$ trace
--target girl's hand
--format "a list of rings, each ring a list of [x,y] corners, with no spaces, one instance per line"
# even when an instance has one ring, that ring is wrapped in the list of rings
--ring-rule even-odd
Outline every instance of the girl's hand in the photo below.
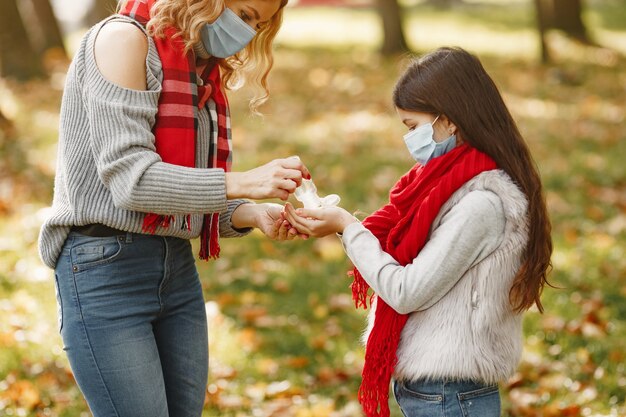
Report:
[[[324,207],[316,209],[304,209],[302,208],[296,209],[289,202],[285,206],[286,220],[300,232],[310,236],[321,237],[335,233],[342,233],[347,226],[352,223],[358,222],[358,220],[343,208],[337,207]]]
[[[274,160],[260,167],[244,172],[232,172],[226,173],[226,191],[228,199],[245,198],[256,199],[277,198],[286,201],[291,193],[301,184],[303,178],[310,178],[310,173],[306,167],[298,157],[292,157],[291,158],[279,159]]]
[[[256,227],[260,229],[265,235],[272,239],[280,241],[291,240],[297,237],[307,239],[308,236],[300,233],[285,219],[283,205],[267,203],[265,204],[258,204],[257,207],[261,208],[257,215]]]

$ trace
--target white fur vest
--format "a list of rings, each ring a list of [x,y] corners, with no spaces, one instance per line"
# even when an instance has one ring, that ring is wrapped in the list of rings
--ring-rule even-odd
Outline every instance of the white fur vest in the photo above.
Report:
[[[451,290],[433,306],[425,310],[411,313],[402,333],[397,353],[398,359],[394,377],[401,380],[434,379],[468,379],[490,383],[506,380],[514,373],[522,353],[522,315],[514,313],[509,302],[509,291],[520,266],[528,238],[527,199],[507,174],[500,170],[481,173],[456,191],[442,207],[431,228],[431,233],[439,226],[444,215],[468,193],[477,190],[488,190],[499,196],[502,202],[506,220],[503,239],[496,250],[466,272]],[[369,314],[369,324],[362,340],[366,341],[372,328],[375,309],[374,303]]]

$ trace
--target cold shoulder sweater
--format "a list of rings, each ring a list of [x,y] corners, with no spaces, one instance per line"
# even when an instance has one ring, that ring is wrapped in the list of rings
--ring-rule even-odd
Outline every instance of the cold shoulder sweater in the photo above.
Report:
[[[221,169],[207,168],[211,129],[216,129],[216,121],[211,119],[210,113],[215,114],[215,104],[211,99],[198,114],[198,132],[196,142],[196,169],[164,163],[156,152],[152,128],[155,122],[163,77],[161,63],[154,41],[148,36],[148,51],[146,59],[147,91],[140,91],[123,88],[104,78],[96,64],[94,49],[95,40],[101,27],[112,20],[129,22],[144,30],[137,22],[125,16],[114,16],[94,26],[84,37],[68,71],[61,107],[58,150],[53,203],[39,235],[39,253],[44,263],[53,269],[72,226],[100,223],[120,230],[141,233],[145,213],[174,215],[174,223],[167,228],[157,228],[158,235],[191,239],[199,236],[204,213],[220,213],[220,236],[225,237],[238,237],[246,233],[232,228],[231,219],[232,212],[247,200],[226,200],[225,172]],[[183,227],[183,218],[191,213],[191,228]]]

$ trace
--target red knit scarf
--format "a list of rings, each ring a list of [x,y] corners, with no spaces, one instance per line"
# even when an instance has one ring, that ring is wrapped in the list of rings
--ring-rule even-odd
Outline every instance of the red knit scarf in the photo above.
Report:
[[[162,64],[163,72],[162,91],[159,98],[158,109],[154,129],[156,151],[165,163],[194,168],[196,156],[196,138],[198,127],[198,109],[205,106],[209,98],[214,100],[217,115],[212,115],[211,143],[208,164],[208,168],[222,168],[225,172],[230,170],[232,155],[228,102],[222,88],[218,59],[204,60],[197,67],[195,53],[191,50],[185,54],[183,39],[174,35],[178,32],[173,26],[165,29],[165,37],[153,37]],[[201,259],[215,258],[219,256],[219,213],[205,214],[202,227],[200,255]],[[145,27],[150,18],[150,12],[156,0],[130,0],[119,13],[133,18]],[[158,227],[167,228],[174,224],[174,216],[149,213],[144,217],[143,232],[154,234]],[[186,215],[180,227],[191,231],[190,215]],[[203,65],[204,69],[199,82],[196,70]]]
[[[481,172],[496,169],[496,164],[489,156],[465,144],[455,148],[441,157],[434,158],[424,166],[418,164],[402,177],[390,192],[390,202],[364,220],[363,225],[377,237],[384,251],[388,253],[404,266],[412,262],[425,244],[432,224],[444,203],[466,182]],[[388,395],[390,381],[397,362],[396,352],[399,344],[401,332],[409,316],[397,313],[378,296],[374,325],[366,343],[365,362],[362,374],[363,379],[358,396],[367,417],[389,417]],[[361,306],[366,309],[369,287],[356,268],[351,272],[355,275],[352,287],[353,297],[357,308]]]

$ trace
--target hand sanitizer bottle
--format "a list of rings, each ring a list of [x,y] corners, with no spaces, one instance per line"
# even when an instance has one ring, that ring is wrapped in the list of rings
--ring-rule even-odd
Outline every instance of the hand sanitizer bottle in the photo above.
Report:
[[[301,186],[297,187],[294,193],[296,199],[302,203],[304,207],[308,209],[311,208],[327,207],[336,206],[340,201],[340,197],[334,193],[323,198],[320,198],[317,193],[317,188],[312,180],[303,179]]]
[[[329,207],[338,205],[340,198],[337,194],[332,194],[322,198],[319,197],[317,193],[317,188],[312,179],[308,180],[303,178],[302,183],[299,187],[297,187],[294,193],[296,199],[301,202],[306,209],[312,208]],[[292,157],[299,159],[298,155]]]

